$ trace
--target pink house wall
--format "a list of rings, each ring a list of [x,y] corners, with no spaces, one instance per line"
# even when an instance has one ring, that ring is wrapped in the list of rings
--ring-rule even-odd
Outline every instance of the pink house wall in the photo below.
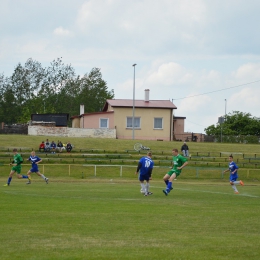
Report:
[[[175,135],[180,134],[184,134],[184,119],[175,119],[174,117],[174,133]]]
[[[83,128],[98,129],[100,128],[100,119],[108,119],[108,128],[110,129],[114,129],[114,113],[104,112],[106,113],[102,113],[86,114],[82,115],[81,120],[82,126],[83,124]]]

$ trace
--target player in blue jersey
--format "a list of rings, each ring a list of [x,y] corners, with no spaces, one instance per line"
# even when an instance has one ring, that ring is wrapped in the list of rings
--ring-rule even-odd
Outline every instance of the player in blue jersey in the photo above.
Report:
[[[153,154],[149,151],[147,154],[147,156],[142,157],[139,161],[135,174],[139,174],[138,173],[140,169],[139,178],[139,179],[141,186],[141,192],[145,193],[144,194],[144,196],[151,195],[154,193],[150,192],[149,191],[149,181],[151,178],[153,168],[154,164],[153,160],[151,159],[152,155]],[[146,181],[146,184],[143,182]]]
[[[38,164],[43,161],[42,160],[42,159],[37,156],[36,155],[34,150],[33,152],[32,150],[31,155],[27,160],[31,162],[32,166],[32,167],[27,173],[27,174],[29,181],[28,180],[27,184],[31,184],[31,173],[35,173],[39,176],[43,178],[47,184],[49,179],[44,176],[44,174],[41,174],[38,168]]]
[[[235,184],[239,184],[243,186],[244,186],[244,184],[242,180],[238,181],[237,182],[238,176],[238,170],[239,168],[233,160],[233,156],[231,154],[229,157],[229,169],[225,170],[224,173],[229,171],[230,173],[230,182],[231,186],[236,194],[238,194],[239,193],[237,189]]]

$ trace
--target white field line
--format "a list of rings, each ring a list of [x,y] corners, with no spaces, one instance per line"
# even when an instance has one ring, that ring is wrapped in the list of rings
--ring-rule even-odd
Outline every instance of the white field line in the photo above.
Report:
[[[234,195],[233,190],[232,192],[232,189],[230,193],[220,192],[209,191],[203,190],[198,190],[183,188],[178,188],[174,187],[175,190],[181,190],[194,192],[209,193],[213,194],[230,195]],[[256,198],[260,198],[260,196],[252,195],[248,194],[244,194],[238,193],[240,194],[236,196],[242,196]],[[152,188],[164,189],[162,187],[152,186],[150,185],[151,189]]]
[[[33,194],[23,193],[16,191],[5,190],[2,192],[9,194],[18,195],[22,195],[36,197],[48,197],[63,198],[80,199],[84,199],[84,197],[80,196],[55,196],[39,194]],[[180,190],[194,192],[208,193],[213,194],[230,195],[234,196],[234,194],[232,190],[231,189],[230,193],[222,192],[211,191],[205,190],[199,190],[184,188],[179,188],[174,187],[175,190]],[[253,198],[260,198],[260,196],[253,195],[240,193],[236,196],[250,197]],[[150,185],[150,188],[162,189],[166,187],[162,187],[154,186]],[[138,199],[133,199],[129,198],[127,199],[121,198],[117,198],[118,201],[118,199],[123,200],[140,200]],[[110,184],[112,183],[107,183]]]

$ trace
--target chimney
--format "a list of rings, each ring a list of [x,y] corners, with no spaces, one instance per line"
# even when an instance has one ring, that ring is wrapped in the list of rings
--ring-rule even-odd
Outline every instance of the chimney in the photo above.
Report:
[[[149,102],[149,92],[150,90],[149,89],[145,89],[145,102]]]
[[[80,115],[84,114],[84,104],[81,104],[80,107]]]

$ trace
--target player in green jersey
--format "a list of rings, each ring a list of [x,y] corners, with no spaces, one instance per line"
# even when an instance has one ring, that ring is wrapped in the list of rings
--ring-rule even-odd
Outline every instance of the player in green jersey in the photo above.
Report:
[[[188,164],[187,159],[178,153],[178,149],[174,149],[172,150],[173,158],[173,166],[172,168],[163,178],[166,184],[166,189],[162,192],[167,196],[173,188],[172,185],[172,181],[180,175],[182,169]]]
[[[13,162],[9,164],[12,165],[12,168],[9,175],[7,183],[3,186],[9,186],[11,182],[13,174],[16,172],[17,176],[19,179],[26,178],[28,179],[28,176],[24,175],[21,174],[21,164],[23,163],[23,159],[20,154],[19,155],[17,149],[13,149],[14,157]]]

